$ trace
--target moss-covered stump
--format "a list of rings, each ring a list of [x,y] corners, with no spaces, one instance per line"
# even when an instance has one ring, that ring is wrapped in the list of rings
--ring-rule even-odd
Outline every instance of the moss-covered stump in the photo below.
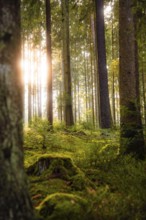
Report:
[[[60,192],[61,193],[69,193],[73,192],[81,195],[87,192],[88,192],[88,188],[92,188],[94,187],[92,183],[79,168],[76,167],[72,161],[71,158],[60,156],[46,155],[38,158],[37,161],[27,168],[27,174],[29,175],[30,187],[30,193],[34,207],[38,206],[45,197],[54,193]]]
[[[92,188],[90,181],[86,178],[84,173],[78,168],[74,165],[72,160],[71,159],[71,158],[59,156],[46,155],[41,157],[40,156],[36,162],[29,167],[27,169],[27,174],[31,176],[35,176],[38,177],[35,182],[42,181],[44,181],[48,179],[56,178],[58,179],[59,178],[63,180],[68,181],[68,185],[74,190],[78,190],[80,191],[86,189],[86,186],[91,186]]]
[[[38,211],[41,217],[44,217],[41,219],[50,220],[91,220],[95,219],[91,211],[91,208],[89,204],[86,199],[82,198],[79,196],[71,194],[65,193],[57,193],[47,196],[37,208]]]
[[[40,157],[39,157],[36,162],[27,168],[27,174],[30,175],[41,176],[46,170],[47,172],[47,173],[52,179],[53,177],[56,178],[69,179],[69,177],[71,177],[79,173],[79,169],[74,165],[71,159],[72,158],[60,156],[46,155],[45,155]]]

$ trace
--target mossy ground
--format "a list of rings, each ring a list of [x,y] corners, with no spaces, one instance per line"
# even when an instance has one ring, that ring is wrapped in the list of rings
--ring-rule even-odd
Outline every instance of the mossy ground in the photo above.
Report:
[[[37,209],[42,216],[47,220],[54,219],[69,220],[67,219],[74,220],[78,220],[82,219],[86,220],[90,219],[93,220],[94,218],[90,209],[88,201],[86,199],[74,194],[68,193],[54,193],[54,194],[47,196],[37,208]]]
[[[49,132],[44,131],[45,135],[45,148],[43,148],[42,135],[43,131],[39,132],[36,128],[32,128],[25,132],[25,165],[28,175],[30,192],[34,207],[40,212],[42,219],[49,220],[51,219],[56,220],[75,220],[98,219],[109,220],[126,219],[137,220],[146,219],[146,213],[145,209],[146,199],[146,161],[138,161],[130,156],[124,157],[119,157],[119,138],[118,131],[85,131],[74,130],[66,131],[59,129]],[[48,206],[48,215],[44,214],[46,209]],[[42,162],[40,166],[38,164],[40,160],[48,162]],[[68,215],[73,217],[69,219]]]

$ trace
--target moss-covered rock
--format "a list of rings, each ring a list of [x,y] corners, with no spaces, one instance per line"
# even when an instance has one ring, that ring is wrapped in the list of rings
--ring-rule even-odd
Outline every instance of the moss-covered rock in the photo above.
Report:
[[[86,199],[82,198],[79,196],[71,194],[65,193],[57,193],[47,196],[37,208],[38,211],[41,216],[46,220],[90,220],[88,219],[92,220],[95,218],[94,217],[90,210],[90,206]]]

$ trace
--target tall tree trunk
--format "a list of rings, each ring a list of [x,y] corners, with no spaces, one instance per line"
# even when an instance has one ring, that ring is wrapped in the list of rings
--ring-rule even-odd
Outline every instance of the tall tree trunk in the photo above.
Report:
[[[100,120],[100,127],[103,128],[110,128],[112,123],[111,116],[110,106],[109,97],[108,84],[107,69],[106,58],[105,39],[105,34],[104,21],[104,17],[103,0],[95,0],[96,10],[96,27],[97,41],[97,45],[98,63],[98,68],[99,86],[99,102]]]
[[[142,76],[142,92],[143,106],[143,111],[144,123],[143,121],[145,127],[146,125],[146,99],[145,86],[145,82],[144,67],[144,59],[142,56],[142,65],[141,63],[142,67],[142,74],[141,72]]]
[[[32,79],[32,73],[30,69],[31,63],[31,56],[30,49],[31,45],[28,43],[29,41],[29,39],[27,39],[27,50],[29,51],[28,58],[29,56],[29,63],[27,71],[30,72],[30,79],[28,81],[28,95],[27,99],[28,103],[28,122],[29,124],[32,118],[32,82],[31,77]],[[25,58],[26,60],[26,57]]]
[[[96,121],[95,127],[98,128],[99,128],[99,117],[100,119],[99,114],[99,100],[98,85],[97,70],[97,65],[96,58],[94,58],[94,72],[95,86],[94,97],[95,95],[95,120],[96,118],[95,123]]]
[[[132,11],[133,0],[119,0],[119,35],[120,57],[120,75],[119,79],[120,87],[120,106],[121,122],[120,120],[121,126],[121,153],[126,154],[134,154],[138,158],[144,158],[145,154],[144,147],[144,141],[142,127],[140,111],[139,92],[139,82],[138,63],[137,48],[135,27],[134,18]]]
[[[93,55],[92,40],[92,19],[91,17],[91,22],[90,26],[91,25],[90,40],[90,61],[91,75],[91,96],[92,102],[91,100],[92,106],[92,120],[94,128],[95,128],[95,112],[94,97],[94,90],[95,86],[94,84],[95,80],[94,79],[93,64]]]
[[[86,55],[86,51],[84,51],[84,74],[85,88],[85,112],[86,120],[88,123],[88,91],[87,76],[87,64]]]
[[[32,118],[32,90],[31,81],[29,81],[28,84],[28,122],[30,122]]]
[[[69,1],[63,0],[61,1],[62,9],[62,25],[63,43],[63,64],[64,82],[64,119],[66,126],[71,126],[74,124],[73,117],[72,98],[71,78],[70,59],[70,48],[69,29]]]
[[[76,124],[77,120],[77,81],[75,78],[74,83],[74,121]]]
[[[115,103],[115,71],[113,68],[112,75],[112,110],[113,120],[113,124],[116,125],[116,118]],[[112,32],[111,30],[112,34],[111,32],[112,37],[111,35],[112,39],[112,62],[115,58],[114,45],[114,29],[113,25],[114,19],[114,14],[112,17]]]
[[[42,87],[41,80],[41,76],[42,75],[38,74],[38,80],[37,84],[38,88],[38,98],[37,96],[38,100],[38,117],[42,118]],[[41,57],[41,46],[40,44],[40,49],[39,53],[37,57],[37,68],[39,69],[40,62],[39,61]]]
[[[26,184],[26,178],[23,165],[23,151],[22,147],[23,143],[22,120],[22,85],[20,71],[19,66],[21,46],[20,45],[20,0],[0,0],[0,220],[33,220],[33,215],[32,208]]]
[[[52,60],[51,43],[51,11],[50,0],[46,0],[46,38],[47,54],[48,71],[48,76],[47,93],[47,117],[50,124],[51,126],[53,123],[53,99],[52,82]]]
[[[99,114],[99,92],[98,94],[99,88],[98,90],[99,84],[99,79],[97,75],[97,37],[95,31],[96,33],[95,20],[95,12],[91,17],[91,24],[92,34],[94,49],[94,75],[93,73],[94,77],[95,90],[94,94],[95,98],[95,124],[96,122],[95,126],[96,128],[99,127],[99,117],[100,119]]]

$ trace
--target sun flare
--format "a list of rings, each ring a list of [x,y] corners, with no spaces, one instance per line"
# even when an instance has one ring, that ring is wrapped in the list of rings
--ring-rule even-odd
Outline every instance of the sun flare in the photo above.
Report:
[[[48,73],[47,69],[48,69],[47,63],[47,59],[45,51],[37,49],[30,49],[28,45],[26,44],[23,51],[23,54],[21,62],[21,66],[23,77],[24,87],[25,91],[24,96],[25,94],[24,103],[25,114],[24,119],[26,123],[28,120],[28,115],[29,101],[31,100],[33,106],[31,111],[33,112],[35,108],[39,109],[40,108],[43,115],[47,114],[46,113],[46,104],[47,90],[46,92],[47,82],[47,77]]]
[[[33,85],[37,84],[38,83],[44,86],[46,85],[47,77],[47,65],[46,54],[39,50],[30,50],[27,48],[25,48],[23,55],[22,61],[21,62],[23,77],[25,86],[26,85],[30,83]]]

